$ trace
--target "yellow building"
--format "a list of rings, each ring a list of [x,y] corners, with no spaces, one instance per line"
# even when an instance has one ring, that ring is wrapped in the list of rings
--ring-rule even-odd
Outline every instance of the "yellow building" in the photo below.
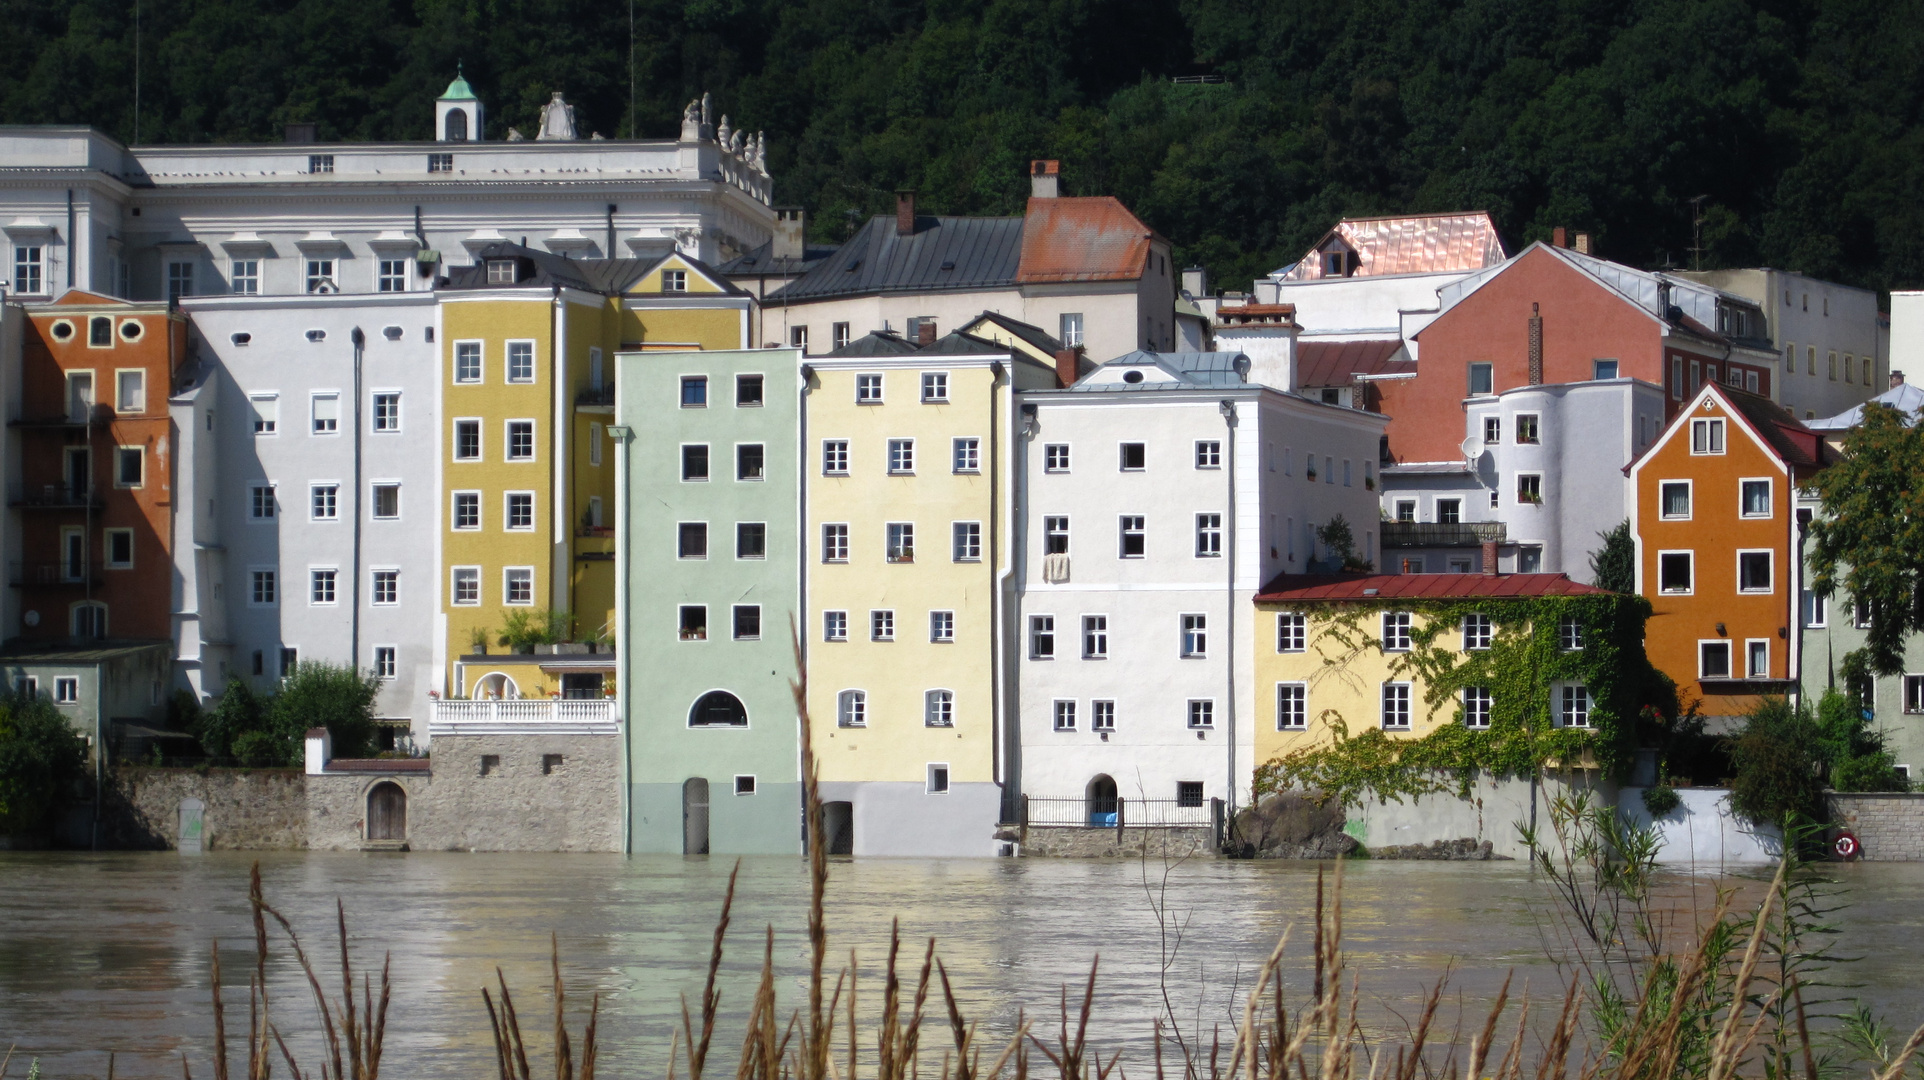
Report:
[[[1256,599],[1256,643],[1252,669],[1259,703],[1254,759],[1259,770],[1285,756],[1377,730],[1393,740],[1419,740],[1453,724],[1480,731],[1573,729],[1618,731],[1617,721],[1632,718],[1648,667],[1641,653],[1642,608],[1636,599],[1571,581],[1562,574],[1430,574],[1422,575],[1289,575],[1276,579]]]
[[[674,252],[641,259],[573,260],[506,243],[484,248],[439,291],[443,377],[441,433],[442,602],[448,697],[599,697],[612,691],[615,590],[613,522],[615,469],[607,427],[613,423],[615,351],[745,348],[753,299],[699,262]],[[580,644],[536,657],[532,646],[554,640]]]
[[[1055,386],[1053,368],[979,338],[954,333],[920,350],[893,335],[873,334],[807,364],[805,460],[809,698],[830,850],[858,854],[989,855],[1003,809],[1003,760],[1012,673],[1002,630],[1012,609],[1011,564],[1012,391]]]

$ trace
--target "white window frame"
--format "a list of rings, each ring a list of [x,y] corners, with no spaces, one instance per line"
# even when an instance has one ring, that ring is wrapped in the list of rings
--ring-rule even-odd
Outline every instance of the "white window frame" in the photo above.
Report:
[[[312,607],[334,607],[340,604],[339,566],[309,566],[309,574],[308,605]],[[324,581],[327,595],[324,600],[318,596]]]
[[[376,291],[380,293],[399,293],[407,291],[407,258],[391,258],[383,256],[377,259]]]
[[[1028,629],[1028,658],[1032,661],[1052,660],[1056,658],[1056,641],[1055,618],[1053,614],[1031,614],[1027,619]]]
[[[309,435],[319,437],[335,437],[341,434],[341,395],[338,390],[314,391],[310,395],[310,420]],[[321,415],[323,401],[332,401],[334,415],[331,420]],[[323,423],[331,423],[332,427],[323,427]]]
[[[1280,732],[1301,732],[1307,730],[1308,708],[1308,683],[1300,681],[1283,681],[1276,683],[1276,701],[1275,729]]]
[[[1775,497],[1774,484],[1770,477],[1740,477],[1737,485],[1738,501],[1737,511],[1739,519],[1756,520],[1768,519],[1774,516]],[[1765,510],[1761,513],[1750,513],[1745,508],[1745,486],[1758,483],[1764,484],[1766,493]]]
[[[1386,611],[1381,613],[1380,622],[1380,651],[1387,653],[1394,652],[1410,652],[1413,646],[1413,618],[1411,613],[1406,611]]]
[[[369,567],[369,601],[371,606],[397,606],[401,603],[400,596],[400,567],[390,565]],[[382,600],[381,580],[384,575],[392,575],[392,597]]]
[[[1276,653],[1298,653],[1307,651],[1307,614],[1302,612],[1278,612],[1276,618]]]
[[[1697,645],[1698,659],[1698,677],[1700,681],[1706,680],[1729,681],[1735,679],[1735,657],[1732,642],[1726,638],[1714,638],[1710,639],[1698,639]],[[1724,648],[1726,661],[1725,674],[1715,675],[1708,673],[1703,662],[1707,645]]]
[[[402,432],[402,391],[398,389],[377,389],[370,393],[370,431],[376,434],[395,434]],[[392,417],[383,417],[384,398],[386,403],[392,405]]]
[[[1740,549],[1736,552],[1735,573],[1736,591],[1742,595],[1775,595],[1777,583],[1775,572],[1775,549],[1763,549]],[[1746,557],[1761,555],[1766,559],[1770,583],[1769,587],[1762,589],[1744,587],[1743,567]]]
[[[926,765],[925,793],[931,795],[947,795],[952,791],[951,770],[947,762],[931,762]]]
[[[1195,468],[1202,470],[1219,470],[1222,466],[1222,445],[1220,440],[1210,439],[1195,441]]]
[[[823,641],[828,642],[848,642],[848,614],[847,610],[830,609],[823,612]]]
[[[310,522],[338,523],[341,519],[341,485],[338,481],[328,480],[310,481],[308,505]],[[324,492],[330,492],[331,513],[325,516],[320,515],[319,502]]]
[[[128,445],[123,444],[114,446],[114,456],[112,464],[112,473],[113,485],[116,489],[127,490],[137,490],[145,487],[146,466],[144,445]],[[124,479],[122,466],[124,455],[135,454],[140,465],[140,478],[130,483]]]
[[[863,728],[867,726],[866,692],[859,689],[845,689],[837,693],[837,726],[844,729],[855,728]]]
[[[894,642],[896,638],[896,622],[894,609],[869,609],[869,640],[873,642]]]
[[[1494,702],[1492,691],[1488,686],[1465,686],[1459,694],[1459,700],[1463,716],[1463,726],[1470,730],[1488,730],[1491,725]],[[1481,706],[1479,711],[1477,704]]]
[[[509,339],[504,342],[504,382],[513,385],[534,385],[538,380],[538,351],[534,339]],[[516,374],[517,350],[525,345],[526,372],[525,376]]]
[[[1146,515],[1138,514],[1123,514],[1118,516],[1118,559],[1146,559],[1147,538]],[[1142,542],[1142,551],[1132,554],[1126,552],[1126,539],[1132,535],[1139,537]],[[1129,522],[1135,522],[1134,528],[1130,526]]]
[[[1666,479],[1658,483],[1658,513],[1660,520],[1673,521],[1688,521],[1694,518],[1694,479]],[[1678,486],[1684,487],[1686,507],[1684,514],[1673,514],[1668,512],[1666,490]]]
[[[1052,732],[1075,732],[1077,728],[1077,702],[1073,699],[1052,699],[1051,706]]]
[[[1214,511],[1195,514],[1195,558],[1222,558],[1223,524],[1223,515]]]
[[[1555,727],[1588,730],[1594,727],[1590,716],[1594,710],[1594,699],[1585,683],[1557,683],[1555,687],[1556,698]]]
[[[1208,617],[1206,613],[1189,612],[1179,614],[1179,656],[1184,659],[1204,659],[1208,657],[1209,636]]]
[[[370,520],[379,521],[399,521],[402,517],[402,484],[399,480],[389,479],[377,479],[370,482],[368,502]],[[387,515],[380,514],[380,502],[379,491],[391,488],[394,492],[394,513]]]
[[[848,523],[830,522],[823,524],[822,561],[826,563],[845,563],[849,562],[850,527]]]
[[[478,606],[482,603],[480,577],[482,568],[477,565],[461,565],[450,567],[449,594],[451,606]],[[473,586],[473,599],[462,599],[461,594],[461,586],[464,580]]]
[[[1494,622],[1489,615],[1477,611],[1465,616],[1460,627],[1462,638],[1462,651],[1486,651],[1492,647],[1495,634]]]
[[[952,561],[960,563],[982,561],[982,523],[978,521],[952,521]]]
[[[938,644],[952,644],[955,640],[955,611],[948,609],[935,609],[930,611],[930,642]]]
[[[976,437],[955,437],[952,441],[952,471],[956,474],[979,474],[981,470],[980,465],[980,439]]]
[[[398,665],[398,647],[394,645],[375,645],[372,649],[372,670],[376,677],[384,681],[397,679]]]
[[[1718,456],[1727,453],[1727,430],[1725,420],[1720,417],[1705,418],[1697,417],[1691,419],[1690,432],[1690,456]],[[1705,449],[1699,449],[1700,441],[1697,434],[1701,430],[1706,434],[1702,444]]]
[[[920,378],[921,398],[922,403],[944,404],[949,402],[949,385],[950,373],[946,371],[923,371]]]
[[[1044,472],[1054,474],[1068,474],[1071,470],[1071,444],[1065,443],[1044,444]]]
[[[1085,614],[1080,617],[1080,629],[1081,658],[1085,660],[1105,660],[1109,658],[1109,631],[1107,614]]]
[[[114,373],[114,410],[117,415],[136,415],[146,411],[146,370],[142,368],[115,368]],[[134,388],[134,400],[128,401],[127,387],[130,377]]]
[[[1746,638],[1744,644],[1744,678],[1751,680],[1767,680],[1771,678],[1770,672],[1772,656],[1769,638]],[[1759,646],[1763,647],[1763,663],[1761,673],[1751,661],[1753,650]]]
[[[503,530],[513,532],[533,532],[538,526],[538,509],[535,490],[512,490],[503,492]],[[518,497],[526,497],[529,506],[528,525],[518,526],[513,523],[513,501]]]
[[[915,560],[915,527],[913,522],[892,521],[885,523],[885,562],[892,564],[913,564]]]
[[[539,459],[539,447],[538,426],[534,418],[512,418],[503,421],[504,439],[504,461],[511,463],[536,463]],[[515,451],[514,438],[517,425],[526,425],[528,437],[528,451],[526,455],[517,455]]]
[[[535,570],[534,566],[515,566],[502,568],[502,603],[506,606],[533,606],[536,601]],[[513,584],[517,575],[524,575],[528,588],[528,599],[523,601],[512,600]]]
[[[452,531],[480,531],[484,526],[484,511],[482,507],[482,492],[478,490],[465,489],[450,491],[449,516],[449,526]],[[475,509],[475,522],[472,526],[460,524],[459,506],[464,498],[472,498]]]
[[[848,439],[832,439],[824,438],[822,442],[822,471],[824,476],[850,476],[850,444]]]
[[[951,729],[955,727],[955,696],[952,690],[944,688],[931,688],[924,693],[924,724],[926,728]]]
[[[882,374],[874,372],[856,373],[854,377],[855,403],[859,405],[882,405],[885,401],[885,382]]]
[[[462,339],[451,342],[451,354],[453,365],[452,382],[459,385],[479,385],[485,382],[485,344],[482,340]],[[472,349],[472,360],[473,364],[471,377],[465,377],[464,362],[471,358],[466,354]]]
[[[1186,700],[1185,719],[1188,730],[1207,731],[1215,729],[1214,718],[1215,698],[1192,698]]]
[[[54,685],[53,700],[54,705],[79,705],[79,676],[55,676],[53,680]]]
[[[1115,701],[1111,699],[1095,699],[1090,702],[1090,732],[1101,734],[1113,733],[1115,729]]]
[[[911,476],[916,474],[915,462],[916,451],[914,438],[891,438],[886,440],[887,466],[887,474],[893,476]]]
[[[1411,682],[1398,680],[1387,680],[1381,683],[1379,695],[1379,728],[1384,731],[1405,732],[1413,730],[1414,697]],[[1399,711],[1392,708],[1393,704],[1400,705],[1400,723],[1396,722]]]
[[[1695,591],[1694,549],[1667,549],[1658,551],[1655,568],[1657,595],[1694,595]],[[1663,563],[1665,556],[1684,556],[1688,561],[1690,569],[1690,587],[1682,590],[1666,589],[1663,584]]]

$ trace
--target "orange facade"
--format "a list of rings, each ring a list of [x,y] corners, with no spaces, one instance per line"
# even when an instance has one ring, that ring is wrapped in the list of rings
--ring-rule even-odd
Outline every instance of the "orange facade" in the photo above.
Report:
[[[1583,382],[1596,378],[1597,360],[1615,360],[1617,375],[1667,387],[1666,408],[1673,411],[1687,390],[1725,375],[1721,361],[1730,350],[1696,345],[1690,337],[1664,333],[1665,327],[1651,313],[1540,245],[1527,251],[1416,334],[1421,356],[1415,377],[1376,381],[1381,403],[1370,406],[1391,416],[1388,432],[1390,453],[1400,462],[1457,460],[1466,435],[1464,400],[1471,395],[1471,365],[1490,364],[1491,394],[1531,384],[1530,360],[1532,332],[1540,334],[1541,383]],[[1674,364],[1694,380],[1675,385],[1668,377]],[[1770,370],[1759,367],[1760,392],[1770,395]]]
[[[1794,606],[1801,575],[1793,555],[1793,489],[1821,465],[1822,442],[1781,408],[1762,398],[1714,385],[1704,386],[1630,470],[1636,492],[1632,527],[1637,543],[1638,591],[1650,600],[1654,612],[1646,627],[1646,652],[1651,662],[1675,681],[1684,706],[1695,702],[1702,715],[1734,717],[1747,713],[1763,695],[1788,694],[1795,676]]]
[[[74,290],[54,303],[30,307],[24,340],[20,400],[13,411],[19,456],[9,500],[20,524],[21,545],[10,582],[20,590],[21,636],[28,638],[172,639],[173,434],[168,405],[176,367],[185,355],[186,320],[163,304],[125,302]]]

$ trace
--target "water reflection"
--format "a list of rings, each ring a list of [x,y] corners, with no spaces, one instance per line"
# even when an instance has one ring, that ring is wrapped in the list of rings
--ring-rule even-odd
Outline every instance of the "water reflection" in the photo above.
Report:
[[[590,989],[603,992],[604,1074],[661,1077],[681,994],[696,1000],[731,860],[524,855],[271,853],[260,856],[268,897],[297,926],[330,987],[339,988],[332,931],[334,898],[345,900],[359,970],[377,973],[382,951],[391,952],[395,984],[385,1070],[396,1076],[485,1076],[494,1068],[479,991],[500,967],[516,991],[531,1042],[546,1051],[549,933],[555,933],[581,1026]],[[1307,936],[1316,881],[1314,865],[1190,862],[1171,869],[1128,862],[863,860],[836,864],[829,897],[832,964],[859,957],[865,1006],[878,1004],[891,919],[898,917],[916,965],[925,939],[934,935],[965,1013],[982,1021],[984,1042],[1008,1037],[1020,1008],[1054,1017],[1059,986],[1080,981],[1099,952],[1101,971],[1092,1040],[1146,1055],[1150,1018],[1163,1011],[1164,950],[1177,944],[1166,978],[1177,1017],[1193,1031],[1228,1021],[1232,993],[1291,923]],[[120,1053],[119,1076],[177,1075],[181,1051],[204,1077],[212,1024],[208,998],[211,945],[217,941],[230,996],[229,1031],[241,1029],[253,936],[245,900],[248,854],[0,854],[0,1042],[17,1041],[59,1077],[104,1076],[107,1050]],[[1474,1014],[1513,967],[1540,997],[1561,984],[1545,954],[1563,935],[1540,885],[1520,864],[1360,863],[1349,864],[1345,939],[1379,1030],[1390,1033],[1447,966],[1454,994]],[[1866,955],[1848,974],[1900,1025],[1921,1019],[1915,972],[1924,916],[1924,864],[1838,867],[1853,905],[1841,913],[1846,952]],[[806,880],[795,859],[744,861],[722,983],[725,1022],[716,1053],[731,1057],[759,968],[763,928],[772,925],[784,1000],[804,1000]],[[268,975],[283,1030],[310,1031],[311,1003],[288,954],[278,944]],[[1711,881],[1677,879],[1673,891],[1707,907]],[[308,1056],[318,1045],[307,1035],[290,1041]],[[1290,970],[1291,990],[1306,986],[1307,971]]]

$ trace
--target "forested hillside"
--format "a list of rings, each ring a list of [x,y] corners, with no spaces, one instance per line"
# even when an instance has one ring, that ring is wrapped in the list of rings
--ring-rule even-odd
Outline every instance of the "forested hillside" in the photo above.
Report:
[[[1924,286],[1924,5],[1911,0],[797,0],[499,0],[496,0],[141,0],[139,137],[144,141],[275,140],[285,120],[318,120],[324,139],[427,139],[433,100],[460,62],[489,107],[488,136],[531,130],[550,90],[565,90],[584,129],[628,136],[632,39],[634,135],[672,137],[684,102],[706,90],[738,127],[768,132],[778,200],[808,206],[818,239],[841,239],[851,215],[886,211],[896,187],[917,187],[924,207],[951,212],[1011,213],[1027,194],[1022,165],[1033,156],[1062,159],[1067,193],[1115,193],[1231,288],[1296,256],[1341,214],[1486,208],[1514,248],[1562,224],[1596,233],[1602,254],[1643,266],[1690,265],[1694,197],[1702,196],[1702,265],[1771,264],[1878,288]],[[135,137],[133,0],[0,0],[0,122],[93,124],[125,140]]]

